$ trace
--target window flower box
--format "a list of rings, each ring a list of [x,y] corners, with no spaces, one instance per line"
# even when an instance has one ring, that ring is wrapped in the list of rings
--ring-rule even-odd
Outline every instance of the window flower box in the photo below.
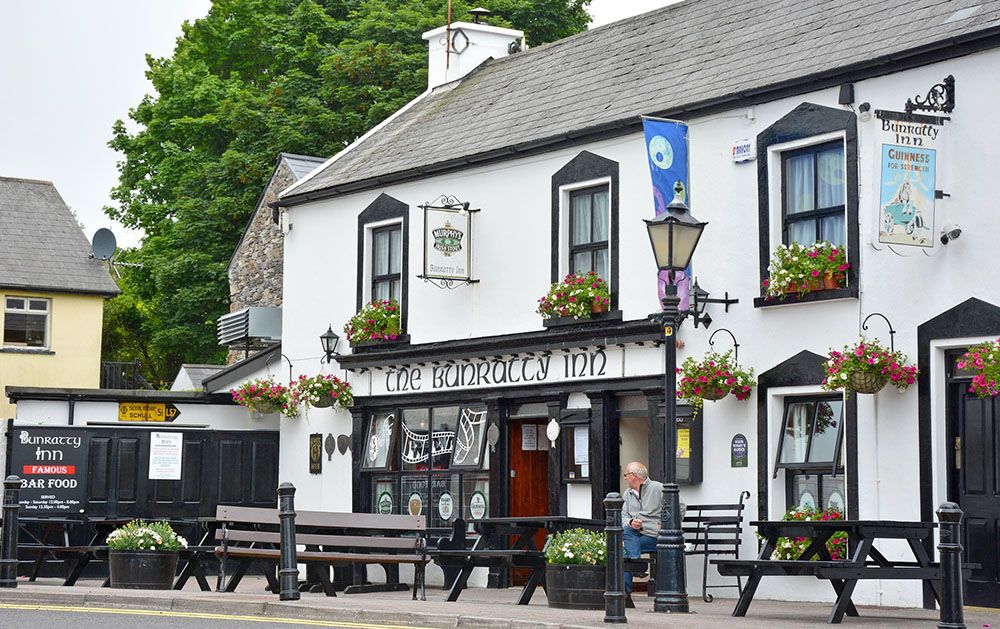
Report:
[[[389,300],[373,300],[367,304],[345,324],[343,330],[352,347],[398,340],[401,335],[401,324],[400,307],[395,299]]]
[[[599,275],[592,271],[586,274],[569,274],[562,281],[552,284],[547,294],[538,300],[537,312],[546,320],[553,318],[589,319],[608,310],[610,306],[610,295],[607,284]]]
[[[846,287],[847,273],[850,266],[846,259],[846,249],[828,242],[817,242],[809,246],[793,243],[789,245],[779,245],[771,259],[769,267],[769,277],[761,283],[765,297],[782,299],[791,294],[804,295],[808,293],[826,290],[836,290]]]

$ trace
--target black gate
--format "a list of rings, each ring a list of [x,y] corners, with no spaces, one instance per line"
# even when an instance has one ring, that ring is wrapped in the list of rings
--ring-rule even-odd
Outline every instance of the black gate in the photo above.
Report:
[[[961,353],[949,355],[948,414],[948,431],[949,499],[958,503],[964,513],[962,541],[965,548],[964,562],[981,565],[972,574],[965,587],[964,602],[968,605],[1000,607],[1000,473],[1000,400],[996,397],[981,399],[968,392],[971,377],[956,369],[955,360]]]
[[[51,512],[21,510],[24,516],[68,515],[82,513],[90,517],[123,518],[128,517],[186,519],[214,516],[217,504],[266,507],[276,507],[276,497],[279,435],[277,431],[222,431],[177,427],[144,427],[42,426],[8,423],[7,473],[29,478],[24,472],[36,472],[37,483],[53,477],[55,484],[37,492],[43,499],[36,501],[42,508],[51,507]],[[150,436],[154,432],[182,434],[180,480],[150,480]],[[38,448],[54,453],[62,448],[68,452],[39,458]],[[73,465],[65,465],[73,455],[70,449],[79,451]],[[63,488],[69,479],[76,479],[78,487]],[[60,492],[64,492],[71,500],[60,501]],[[46,472],[52,472],[56,475],[45,477]]]

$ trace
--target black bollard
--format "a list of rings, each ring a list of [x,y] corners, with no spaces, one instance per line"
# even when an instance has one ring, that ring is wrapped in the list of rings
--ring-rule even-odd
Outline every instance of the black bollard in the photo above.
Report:
[[[280,533],[280,565],[278,573],[280,589],[279,600],[300,600],[300,593],[298,587],[298,574],[296,544],[294,500],[295,488],[290,482],[280,483],[278,490]]]
[[[940,610],[940,621],[937,626],[940,629],[966,629],[963,613],[962,572],[962,551],[960,527],[963,513],[957,504],[950,502],[943,502],[937,512],[939,523],[939,549],[942,574]]]
[[[605,623],[626,623],[624,581],[624,566],[623,531],[621,517],[623,498],[616,491],[607,494],[603,502],[605,507],[606,515],[606,525],[605,529],[607,541],[606,560]]]
[[[17,564],[19,493],[21,481],[17,476],[11,475],[4,482],[3,502],[2,506],[3,520],[2,531],[0,531],[0,588],[17,588]]]

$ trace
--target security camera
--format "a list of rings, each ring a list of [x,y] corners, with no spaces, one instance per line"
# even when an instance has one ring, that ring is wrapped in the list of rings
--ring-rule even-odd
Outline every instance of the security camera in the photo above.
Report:
[[[940,239],[942,244],[946,245],[951,241],[959,238],[962,232],[961,226],[953,223],[945,225],[942,231]]]

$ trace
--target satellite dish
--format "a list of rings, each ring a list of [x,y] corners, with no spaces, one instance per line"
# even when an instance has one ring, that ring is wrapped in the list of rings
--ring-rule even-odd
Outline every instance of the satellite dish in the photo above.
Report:
[[[92,255],[96,258],[105,261],[110,260],[118,248],[115,236],[110,229],[102,228],[95,232],[92,241]]]

